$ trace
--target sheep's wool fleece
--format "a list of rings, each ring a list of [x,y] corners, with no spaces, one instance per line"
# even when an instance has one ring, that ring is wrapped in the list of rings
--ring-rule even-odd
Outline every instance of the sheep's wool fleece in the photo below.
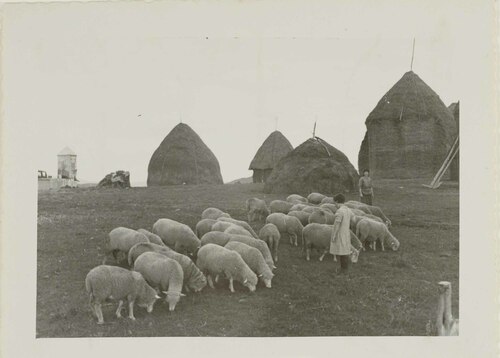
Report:
[[[351,243],[350,224],[352,213],[348,207],[344,205],[342,205],[337,211],[335,215],[335,221],[334,225],[338,225],[339,229],[335,238],[332,240],[330,248],[330,253],[336,255],[349,255],[351,252]]]

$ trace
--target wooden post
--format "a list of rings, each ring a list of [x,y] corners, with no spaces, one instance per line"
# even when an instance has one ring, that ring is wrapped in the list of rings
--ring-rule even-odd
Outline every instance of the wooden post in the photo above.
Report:
[[[451,308],[451,283],[446,281],[442,281],[438,283],[439,296],[437,314],[436,320],[437,334],[439,336],[455,336],[459,334],[459,324],[458,320],[453,318]]]
[[[431,182],[430,185],[423,185],[430,188],[437,188],[439,185],[440,180],[444,174],[451,164],[451,162],[458,152],[459,148],[459,138],[458,136],[450,149],[442,165]]]
[[[415,37],[413,40],[413,44],[412,53],[411,62],[410,71],[412,71],[413,62],[414,58],[415,42]]]
[[[315,121],[313,129],[313,133],[311,134],[313,134],[313,138],[315,138],[316,123],[316,121]]]

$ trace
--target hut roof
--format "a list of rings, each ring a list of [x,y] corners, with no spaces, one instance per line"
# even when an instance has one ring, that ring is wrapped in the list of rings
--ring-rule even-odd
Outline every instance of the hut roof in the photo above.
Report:
[[[76,154],[73,150],[66,146],[67,147],[65,147],[57,154],[60,155],[76,155]]]
[[[325,193],[335,193],[347,190],[352,190],[356,188],[358,179],[358,174],[354,167],[343,153],[318,137],[307,140],[284,157],[278,163],[271,173],[265,186],[265,191],[279,193],[301,193],[306,194],[315,191]]]
[[[291,151],[294,150],[292,146],[285,136],[279,131],[274,131],[269,135],[258,150],[250,164],[249,170],[264,169],[273,169],[280,159],[281,159]]]
[[[450,111],[444,104],[437,94],[416,74],[412,70],[405,73],[401,79],[385,94],[372,111],[367,118],[365,123],[367,126],[372,123],[381,120],[394,120],[403,122],[407,119],[412,119],[416,118],[419,120],[434,118],[437,122],[443,132],[445,138],[448,142],[452,141],[456,133],[456,127],[454,119]]]
[[[155,151],[152,156],[148,166],[148,173],[147,186],[156,186],[186,184],[223,184],[218,161],[215,156],[193,129],[186,124],[178,123],[164,139]]]

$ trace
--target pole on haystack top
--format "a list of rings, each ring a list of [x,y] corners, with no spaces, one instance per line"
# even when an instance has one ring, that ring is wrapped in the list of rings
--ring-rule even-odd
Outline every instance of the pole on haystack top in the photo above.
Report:
[[[410,70],[412,71],[414,57],[415,45],[415,39],[414,37],[413,42],[412,55],[411,59],[411,63]]]
[[[313,138],[315,138],[316,123],[316,121],[315,121],[313,129],[313,133],[311,134],[313,134]]]

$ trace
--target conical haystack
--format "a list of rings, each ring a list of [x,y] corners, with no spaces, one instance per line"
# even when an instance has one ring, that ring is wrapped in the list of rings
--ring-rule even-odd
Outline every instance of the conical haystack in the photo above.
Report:
[[[413,71],[404,74],[402,78],[386,93],[366,119],[367,133],[360,149],[358,161],[360,171],[368,167],[373,178],[432,178],[440,167],[456,135],[456,125],[452,114],[434,91],[417,76]]]
[[[148,166],[148,173],[147,186],[157,186],[187,184],[223,184],[219,164],[216,157],[195,132],[186,124],[180,123],[168,134],[153,154]]]
[[[279,161],[291,151],[294,149],[285,136],[280,131],[274,131],[266,139],[258,150],[250,165],[249,170],[253,170],[253,182],[265,182],[273,169]]]
[[[312,192],[318,192],[326,194],[333,194],[345,191],[352,191],[357,187],[358,175],[354,167],[344,154],[326,142],[317,137],[309,139],[293,150],[278,163],[269,177],[264,189],[266,192],[281,193],[296,193],[306,195]]]

